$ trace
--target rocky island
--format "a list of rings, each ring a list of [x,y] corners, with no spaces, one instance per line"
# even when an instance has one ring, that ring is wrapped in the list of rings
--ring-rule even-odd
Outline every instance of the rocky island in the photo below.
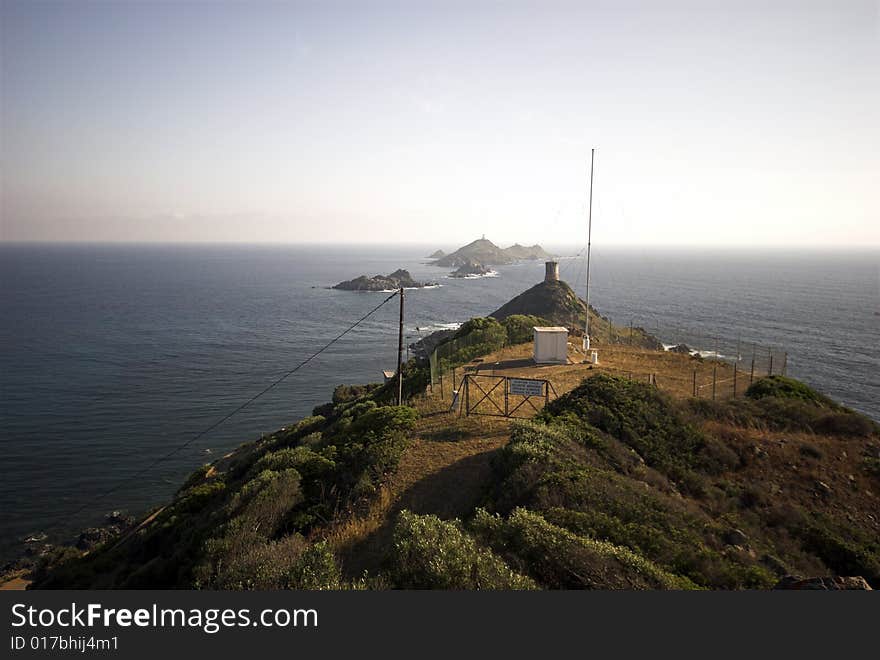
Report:
[[[468,259],[448,276],[452,278],[466,278],[479,277],[491,275],[496,272],[477,261],[472,259]]]
[[[502,249],[487,239],[481,238],[470,243],[449,254],[437,259],[433,265],[444,267],[458,268],[466,264],[470,261],[475,261],[485,266],[504,265],[523,260],[531,260],[548,259],[552,257],[538,245],[527,247],[518,244]]]
[[[397,289],[401,287],[408,288],[423,288],[429,286],[436,286],[436,283],[415,281],[407,270],[399,269],[388,275],[375,275],[371,277],[363,275],[351,280],[341,282],[331,287],[335,289],[353,291],[388,291]]]

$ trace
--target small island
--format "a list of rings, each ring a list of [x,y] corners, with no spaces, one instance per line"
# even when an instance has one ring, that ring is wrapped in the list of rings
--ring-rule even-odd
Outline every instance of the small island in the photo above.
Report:
[[[473,278],[494,275],[495,271],[482,264],[478,261],[472,259],[468,259],[448,276],[451,278]]]
[[[476,261],[485,266],[505,265],[527,260],[545,260],[552,257],[538,245],[527,247],[517,244],[503,249],[483,237],[472,242],[451,253],[439,258],[432,264],[436,266],[456,268],[466,264],[469,260]]]
[[[443,250],[438,249],[426,258],[433,259],[438,259],[442,258],[447,255],[446,254]]]
[[[353,291],[390,291],[401,288],[422,288],[430,286],[436,286],[436,283],[424,283],[415,281],[407,270],[399,269],[388,275],[375,275],[371,277],[363,275],[348,281],[343,281],[331,288],[335,289]]]

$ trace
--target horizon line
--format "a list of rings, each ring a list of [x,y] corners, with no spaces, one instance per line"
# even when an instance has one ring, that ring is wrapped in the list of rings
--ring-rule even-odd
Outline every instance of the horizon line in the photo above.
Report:
[[[459,248],[471,242],[458,244],[451,241],[444,242],[406,241],[385,242],[367,241],[362,242],[350,241],[247,241],[225,240],[129,240],[107,239],[0,239],[0,246],[44,245],[49,246],[188,246],[241,246],[264,247],[324,246],[393,247],[423,246],[436,249],[456,244]],[[856,250],[867,250],[880,249],[880,243],[797,243],[793,244],[775,243],[756,244],[742,243],[615,243],[600,244],[600,249],[724,249],[743,250],[786,249],[824,251],[837,249]],[[581,243],[574,242],[570,243],[547,242],[536,244],[545,247],[581,247]],[[505,241],[497,242],[488,239],[500,247],[508,243]],[[509,245],[517,244],[526,245],[521,242],[513,242]]]

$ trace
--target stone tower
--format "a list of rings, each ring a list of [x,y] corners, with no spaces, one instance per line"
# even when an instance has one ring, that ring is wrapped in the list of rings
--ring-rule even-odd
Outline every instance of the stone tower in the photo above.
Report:
[[[558,262],[554,261],[546,261],[545,264],[545,282],[554,282],[559,281],[559,267]]]

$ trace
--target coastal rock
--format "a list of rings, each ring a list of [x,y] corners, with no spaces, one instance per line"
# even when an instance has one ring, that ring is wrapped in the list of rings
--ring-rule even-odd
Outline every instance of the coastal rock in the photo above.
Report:
[[[408,288],[422,288],[428,286],[434,286],[436,283],[424,283],[415,281],[407,270],[399,269],[388,275],[377,275],[370,277],[363,275],[352,280],[344,281],[332,287],[334,289],[354,291],[387,291],[397,289],[401,287]]]
[[[463,278],[481,276],[487,275],[494,272],[489,268],[477,261],[469,259],[456,270],[450,274],[450,278]]]
[[[798,576],[787,575],[780,580],[773,588],[777,590],[873,590],[864,578],[860,576],[834,576],[803,578]]]
[[[685,344],[681,343],[668,348],[668,352],[683,354],[688,354],[688,355],[692,353],[692,349]]]
[[[732,529],[725,534],[725,539],[731,546],[745,546],[749,540],[747,535],[741,529]]]
[[[438,259],[442,258],[447,255],[446,254],[443,250],[438,249],[426,258],[433,259]]]

